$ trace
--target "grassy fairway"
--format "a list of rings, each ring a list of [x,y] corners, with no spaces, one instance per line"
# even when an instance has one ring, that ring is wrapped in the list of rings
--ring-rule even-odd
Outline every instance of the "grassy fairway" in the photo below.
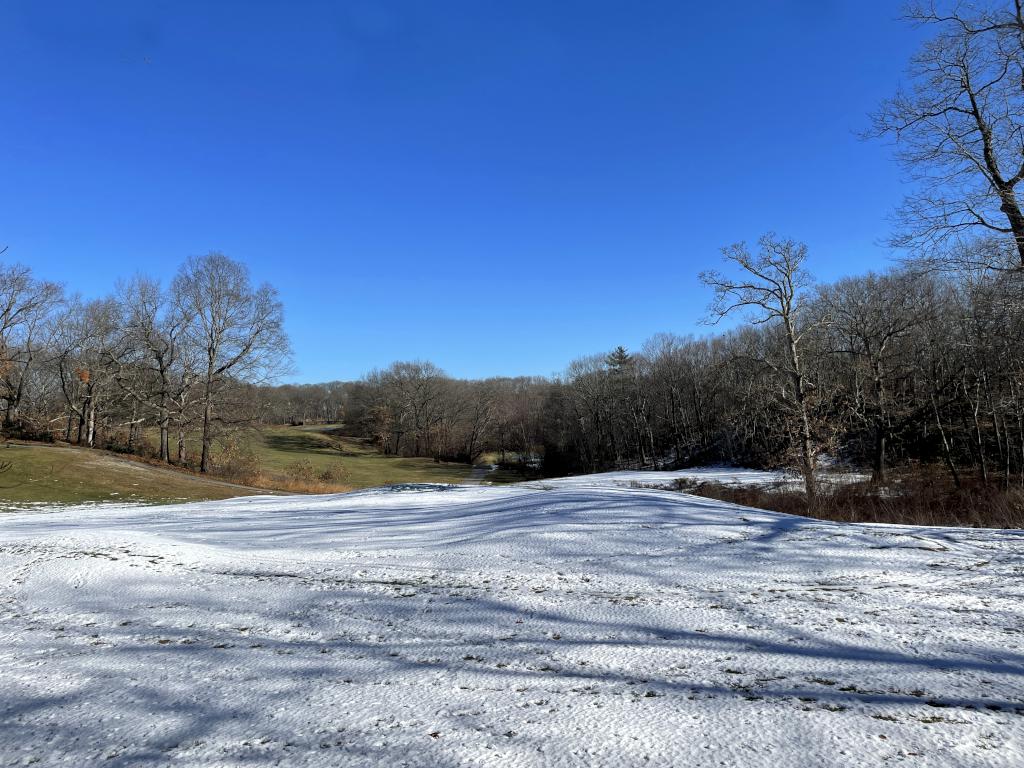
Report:
[[[286,476],[290,468],[298,462],[308,461],[317,470],[333,469],[338,475],[338,483],[353,488],[363,488],[389,484],[417,482],[446,483],[459,483],[468,478],[471,468],[465,464],[438,462],[424,458],[406,458],[382,455],[367,441],[339,435],[333,427],[320,425],[296,427],[267,427],[261,430],[263,444],[258,453],[262,471],[271,478],[276,475]]]
[[[267,492],[183,471],[129,460],[104,451],[31,443],[10,443],[0,446],[0,461],[11,461],[12,469],[0,475],[0,511],[40,504],[70,504],[107,501],[162,503],[216,499]],[[270,427],[251,433],[250,442],[260,462],[258,485],[270,489],[296,489],[291,481],[298,463],[311,465],[316,472],[331,469],[335,480],[314,490],[330,492],[399,483],[457,483],[466,480],[471,470],[467,465],[435,462],[429,459],[384,456],[367,442],[337,435],[330,427]]]
[[[9,443],[0,448],[0,460],[12,462],[11,469],[0,475],[0,510],[18,508],[34,504],[69,504],[104,501],[109,502],[124,501],[158,503],[228,498],[257,492],[206,478],[123,459],[101,451],[37,444],[23,444]]]

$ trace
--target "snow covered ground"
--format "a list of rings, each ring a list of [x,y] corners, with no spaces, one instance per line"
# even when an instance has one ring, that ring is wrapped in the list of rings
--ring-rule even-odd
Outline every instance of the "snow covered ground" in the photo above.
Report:
[[[680,470],[664,471],[618,471],[551,479],[535,482],[533,486],[562,488],[603,487],[634,488],[640,486],[670,486],[674,480],[679,479],[700,483],[706,482],[728,485],[775,486],[801,482],[797,475],[779,470],[758,470],[730,467],[698,467]]]
[[[650,478],[616,474],[513,487],[410,486],[320,497],[253,497],[172,507],[99,507],[0,516],[0,765],[141,766],[877,766],[1024,766],[1024,532],[838,525],[752,510],[672,492],[624,487]]]
[[[666,471],[618,471],[543,480],[524,485],[542,488],[563,488],[606,487],[629,488],[671,488],[674,480],[684,480],[694,483],[712,483],[730,486],[755,486],[784,489],[802,489],[804,481],[798,473],[779,470],[760,470],[723,466],[715,466]],[[869,475],[848,471],[829,470],[817,473],[818,482],[824,484],[839,484],[867,480]]]

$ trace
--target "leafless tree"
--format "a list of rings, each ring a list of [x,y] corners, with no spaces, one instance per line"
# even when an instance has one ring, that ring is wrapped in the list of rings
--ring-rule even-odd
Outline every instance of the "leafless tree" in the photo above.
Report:
[[[116,366],[111,362],[123,356],[119,306],[111,299],[101,299],[85,302],[75,299],[69,303],[66,309],[57,320],[56,347],[56,366],[68,411],[66,438],[91,448],[97,445],[98,430],[103,426],[103,416],[111,407],[116,396],[115,385]]]
[[[289,342],[283,328],[283,310],[275,290],[267,284],[254,288],[245,265],[219,253],[210,253],[204,256],[189,258],[179,271],[171,287],[177,309],[186,320],[186,336],[199,351],[200,369],[202,440],[200,471],[209,472],[215,426],[231,422],[229,414],[219,412],[218,407],[230,392],[232,383],[242,380],[252,383],[266,383],[286,369],[290,358]]]
[[[899,214],[901,226],[893,240],[895,245],[912,247],[930,253],[950,239],[979,230],[1011,240],[1019,268],[1024,266],[1024,218],[1017,190],[1024,177],[1024,14],[1021,0],[993,2],[913,2],[907,7],[908,20],[935,31],[910,63],[910,86],[885,102],[873,117],[874,135],[895,138],[897,156],[916,184],[913,192],[907,196]]]
[[[817,323],[807,316],[805,300],[812,283],[806,270],[807,248],[804,244],[780,238],[769,232],[759,240],[758,255],[751,254],[744,243],[738,243],[723,249],[723,256],[728,264],[739,269],[737,273],[728,276],[717,271],[706,271],[700,274],[703,282],[714,290],[714,298],[709,310],[709,320],[715,323],[737,310],[746,310],[755,325],[778,325],[784,334],[786,354],[782,360],[776,360],[768,355],[761,356],[760,361],[787,379],[786,397],[791,403],[797,424],[800,450],[800,466],[809,503],[813,503],[816,489],[815,471],[816,451],[811,423],[810,404],[811,391],[802,346],[805,336]]]
[[[15,426],[19,419],[19,409],[26,396],[26,386],[30,378],[30,371],[44,342],[40,336],[50,315],[62,300],[62,290],[57,284],[35,279],[27,267],[16,265],[0,265],[0,398],[4,403],[3,425],[6,429]]]
[[[872,471],[875,482],[884,483],[886,479],[886,450],[896,416],[891,394],[894,386],[911,374],[913,361],[905,346],[915,330],[930,318],[931,306],[919,287],[923,279],[908,270],[880,275],[872,273],[862,276],[847,278],[822,288],[820,293],[821,313],[828,316],[830,328],[829,352],[849,356],[855,382],[857,411],[873,432]]]
[[[159,432],[159,458],[167,463],[171,460],[169,437],[175,396],[180,390],[180,380],[188,375],[182,368],[187,356],[185,333],[187,325],[180,308],[161,288],[158,282],[142,276],[137,276],[120,287],[118,298],[121,313],[124,342],[121,346],[123,357],[111,361],[116,368],[116,377],[119,384],[138,406],[154,416]],[[132,420],[133,427],[144,420],[140,418]]]

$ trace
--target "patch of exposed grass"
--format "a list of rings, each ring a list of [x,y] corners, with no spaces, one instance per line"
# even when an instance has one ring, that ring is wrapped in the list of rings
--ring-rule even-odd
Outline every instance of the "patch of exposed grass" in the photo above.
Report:
[[[251,460],[242,461],[240,468],[225,459],[226,447],[218,442],[213,445],[214,472],[230,480],[265,488],[296,493],[328,493],[400,483],[459,483],[470,477],[471,467],[461,463],[435,462],[431,459],[388,456],[379,452],[370,440],[343,435],[338,425],[322,425],[280,426],[274,425],[255,428],[239,434],[233,439],[239,449]],[[200,446],[197,435],[189,435],[186,444],[190,461],[198,461]],[[150,454],[155,450],[157,435],[155,430],[147,430],[145,436]]]
[[[467,479],[472,469],[469,465],[383,455],[368,441],[341,435],[335,426],[266,427],[238,435],[233,450],[217,443],[214,448],[214,473],[207,476],[145,460],[78,447],[37,443],[8,443],[0,449],[0,461],[11,460],[11,470],[0,474],[0,510],[20,508],[36,504],[67,504],[122,501],[156,503],[218,499],[261,492],[256,488],[295,493],[330,493],[389,484],[416,483],[458,483]],[[189,459],[198,459],[200,445],[196,436],[190,436],[187,445]],[[156,444],[156,432],[150,429],[143,435],[150,455]],[[228,450],[243,452],[245,460],[237,464],[227,459]],[[222,480],[255,488],[225,485]]]
[[[0,475],[0,510],[21,508],[37,504],[73,504],[95,502],[131,502],[164,503],[228,498],[258,492],[226,485],[188,473],[152,467],[144,463],[126,460],[102,451],[73,447],[25,443],[7,443],[1,449],[3,460],[11,462],[11,469]]]
[[[470,476],[471,466],[464,464],[434,461],[428,458],[409,458],[385,455],[377,451],[370,441],[341,435],[336,427],[319,425],[294,427],[284,426],[263,427],[259,432],[262,442],[254,444],[262,474],[273,487],[278,487],[277,482],[292,475],[297,462],[308,464],[317,473],[330,473],[335,483],[350,488],[362,488],[401,483],[457,483],[465,481]]]

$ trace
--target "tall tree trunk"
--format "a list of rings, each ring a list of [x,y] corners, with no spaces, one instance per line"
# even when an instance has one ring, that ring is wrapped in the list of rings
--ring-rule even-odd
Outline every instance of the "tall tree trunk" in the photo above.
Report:
[[[1011,483],[1011,447],[1009,430],[1006,421],[1005,412],[1002,416],[1002,428],[1005,444],[1005,448],[1004,481],[1003,486],[1004,490],[1008,491]]]
[[[875,423],[873,471],[872,482],[878,484],[884,484],[886,480],[886,454],[888,431],[888,420],[886,411],[883,368],[880,360],[876,358],[873,362],[873,384],[877,408]]]
[[[170,411],[168,405],[168,392],[165,384],[161,392],[158,410],[159,430],[159,457],[162,462],[170,463],[169,434]]]
[[[96,426],[96,411],[95,398],[90,396],[87,425],[87,444],[89,448],[93,448],[95,444]]]
[[[134,452],[135,442],[138,429],[138,421],[137,416],[138,404],[137,400],[132,399],[132,410],[131,419],[129,425],[129,431],[127,448],[129,452]]]
[[[978,456],[983,484],[988,485],[988,479],[987,462],[984,449],[984,442],[979,418],[980,402],[980,390],[978,393],[978,398],[976,402],[971,400],[967,386],[966,379],[964,379],[963,384],[964,395],[968,403],[973,421],[975,448]],[[976,385],[976,389],[979,389],[980,385]]]
[[[1019,410],[1018,413],[1018,429],[1020,444],[1020,457],[1021,461],[1020,466],[1020,484],[1023,489],[1024,487],[1024,418]]]
[[[817,487],[815,475],[815,456],[813,442],[813,434],[810,421],[808,399],[797,346],[797,336],[791,320],[788,316],[785,323],[789,344],[792,384],[794,388],[794,395],[798,409],[802,465],[801,469],[804,480],[808,506],[814,506],[817,494]]]
[[[83,400],[81,409],[79,413],[79,419],[76,443],[81,446],[86,435],[86,426],[88,418],[88,413],[90,405],[91,395],[87,395]]]
[[[200,473],[208,473],[210,464],[210,457],[212,442],[211,430],[212,410],[212,405],[209,393],[207,393],[204,404],[202,432],[202,444],[200,466]]]
[[[1016,198],[1014,186],[1005,183],[997,185],[997,189],[1001,204],[1000,209],[1005,215],[1009,224],[1014,239],[1020,265],[1024,269],[1024,215]]]
[[[184,466],[186,462],[186,439],[184,421],[178,421],[178,428],[177,451],[177,461],[179,465]]]
[[[943,447],[944,457],[954,483],[955,487],[960,488],[961,484],[960,477],[953,460],[950,446],[942,421],[934,391],[931,396],[933,411]]]
[[[876,423],[872,482],[876,484],[884,484],[886,481],[886,456],[887,430],[884,424],[880,421]]]

